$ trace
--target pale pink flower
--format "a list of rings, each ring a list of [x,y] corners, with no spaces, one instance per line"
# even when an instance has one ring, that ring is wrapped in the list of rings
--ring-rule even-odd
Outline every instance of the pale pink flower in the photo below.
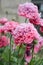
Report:
[[[10,39],[5,36],[0,36],[0,48],[4,47],[8,45],[9,45],[10,41]]]
[[[38,7],[32,3],[27,3],[29,2],[22,4],[19,5],[18,10],[18,14],[21,16],[23,16],[27,18],[32,19],[39,17],[40,17],[39,13],[38,12]]]

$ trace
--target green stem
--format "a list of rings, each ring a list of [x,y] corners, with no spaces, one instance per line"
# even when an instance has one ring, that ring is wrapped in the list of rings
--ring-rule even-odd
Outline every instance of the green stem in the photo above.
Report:
[[[34,42],[33,44],[32,54],[32,58],[33,60],[34,49]]]
[[[10,44],[9,55],[9,65],[11,65],[11,46],[12,48],[11,44],[12,34],[10,37]]]
[[[19,60],[20,59],[16,59],[19,61],[17,61],[17,65],[20,65]],[[21,47],[19,45],[18,54],[19,56],[19,52]]]
[[[34,43],[33,41],[32,53],[32,58],[30,63],[27,64],[29,65],[34,65],[33,60],[34,48]]]
[[[8,11],[6,11],[6,19],[8,16]]]
[[[21,65],[21,63],[24,58],[25,53],[26,49],[26,47],[25,45],[24,50],[25,50],[21,59],[20,58],[20,63],[18,59],[18,61],[17,65]],[[21,47],[19,47],[19,48],[18,55],[19,53]]]
[[[25,22],[26,24],[27,19],[26,17]]]

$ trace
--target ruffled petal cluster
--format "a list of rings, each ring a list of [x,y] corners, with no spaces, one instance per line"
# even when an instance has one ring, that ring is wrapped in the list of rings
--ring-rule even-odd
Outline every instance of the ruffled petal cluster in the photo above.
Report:
[[[15,31],[13,32],[14,40],[16,44],[20,44],[23,43],[28,44],[32,43],[34,39],[39,39],[40,36],[36,29],[34,28],[33,24],[29,23],[21,23],[20,25],[16,27]],[[36,37],[36,35],[37,35],[37,36]]]

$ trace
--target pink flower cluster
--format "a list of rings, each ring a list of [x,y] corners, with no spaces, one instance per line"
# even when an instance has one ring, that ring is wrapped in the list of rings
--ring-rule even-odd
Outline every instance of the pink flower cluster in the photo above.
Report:
[[[35,19],[38,15],[39,17],[38,8],[38,7],[32,3],[27,3],[29,2],[22,4],[19,5],[18,10],[18,14],[21,16],[23,16],[27,18],[32,19],[35,17]]]
[[[28,44],[33,43],[31,42],[35,39],[39,39],[40,36],[36,29],[34,28],[33,24],[29,23],[22,23],[18,26],[17,27],[13,33],[14,37],[14,40],[16,44],[20,44],[23,43]],[[36,35],[37,35],[37,36],[36,37]]]
[[[30,23],[22,23],[18,26],[17,27],[13,33],[14,36],[14,40],[16,44],[19,44],[24,43],[28,44],[32,42],[34,38],[34,33],[33,35],[34,31],[34,26]]]
[[[30,23],[32,23],[36,25],[40,25],[40,16],[41,16],[38,11],[38,7],[32,3],[23,3],[25,4],[20,4],[18,8],[18,15],[23,16],[24,16],[24,17],[29,19]]]
[[[9,33],[12,35],[12,36],[15,44],[18,45],[25,44],[26,45],[25,58],[26,62],[30,63],[28,62],[30,62],[32,58],[32,54],[31,51],[33,46],[33,42],[35,46],[34,47],[34,51],[33,49],[34,53],[37,53],[43,45],[43,37],[41,37],[41,36],[37,31],[33,24],[41,26],[40,27],[40,31],[43,32],[43,19],[40,18],[40,15],[38,11],[38,7],[32,3],[23,3],[25,4],[20,4],[18,9],[18,13],[20,16],[24,16],[24,17],[29,19],[30,22],[26,23],[22,23],[18,24],[20,23],[13,21],[7,21],[9,20],[5,18],[1,18],[0,21],[0,48],[4,47],[8,45],[9,45],[10,41],[8,37],[7,39],[7,36],[3,35]],[[37,40],[38,43],[36,44],[32,41]]]
[[[23,3],[25,4],[20,4],[18,8],[18,15],[22,16],[29,19],[29,22],[31,22],[27,24],[27,22],[24,26],[24,24],[20,24],[20,26],[18,26],[18,29],[17,27],[14,33],[15,39],[15,43],[18,44],[18,43],[21,44],[21,43],[30,44],[30,42],[32,46],[33,39],[34,41],[36,39],[38,43],[36,45],[35,43],[34,49],[34,53],[36,53],[40,50],[43,45],[43,39],[34,27],[33,25],[32,24],[33,24],[36,25],[40,26],[40,31],[43,32],[43,19],[40,18],[41,16],[38,11],[38,7],[32,3]],[[30,50],[31,46],[28,46],[26,47],[29,48],[25,51],[27,52],[25,57],[27,62],[29,62],[30,61],[32,57],[31,58],[31,54],[29,55],[27,55],[29,51],[30,53]],[[30,23],[33,23],[31,24]],[[21,27],[21,25],[22,25],[22,26]],[[27,31],[27,29],[28,29],[28,30]],[[23,32],[23,30],[24,30],[24,31]],[[24,37],[25,37],[25,38],[24,39]]]

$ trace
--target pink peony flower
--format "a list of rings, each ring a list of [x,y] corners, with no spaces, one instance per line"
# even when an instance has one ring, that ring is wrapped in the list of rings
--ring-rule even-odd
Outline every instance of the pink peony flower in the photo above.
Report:
[[[11,22],[7,22],[4,26],[5,33],[6,32],[12,32],[12,30],[16,30],[15,29],[18,25],[18,23],[13,21],[9,21]]]
[[[5,36],[0,36],[0,48],[4,47],[8,45],[9,45],[10,42],[9,38],[8,38]]]
[[[21,16],[23,16],[30,19],[34,19],[35,17],[35,19],[40,17],[40,14],[38,12],[38,7],[32,3],[27,3],[29,2],[22,4],[19,5],[18,10],[18,14]]]
[[[3,17],[3,18],[0,19],[0,24],[5,24],[8,20],[8,19]]]
[[[28,44],[33,43],[31,42],[35,39],[38,39],[40,35],[39,35],[37,31],[31,23],[24,23],[20,24],[20,25],[16,27],[15,31],[13,32],[14,40],[16,44],[20,44],[23,43]],[[36,35],[37,33],[37,37]]]

